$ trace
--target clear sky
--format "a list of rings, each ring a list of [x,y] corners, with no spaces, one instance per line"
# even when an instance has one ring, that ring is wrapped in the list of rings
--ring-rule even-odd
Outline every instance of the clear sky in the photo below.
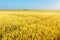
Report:
[[[60,9],[60,0],[0,0],[0,9]]]

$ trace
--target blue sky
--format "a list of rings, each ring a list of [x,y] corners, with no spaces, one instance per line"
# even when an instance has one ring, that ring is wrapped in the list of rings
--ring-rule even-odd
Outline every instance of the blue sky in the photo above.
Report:
[[[0,0],[0,9],[56,9],[60,10],[60,0]]]

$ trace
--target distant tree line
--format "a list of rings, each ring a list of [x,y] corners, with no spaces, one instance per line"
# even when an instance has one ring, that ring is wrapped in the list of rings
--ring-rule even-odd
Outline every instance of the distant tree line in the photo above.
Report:
[[[25,10],[31,10],[29,9],[22,9]]]

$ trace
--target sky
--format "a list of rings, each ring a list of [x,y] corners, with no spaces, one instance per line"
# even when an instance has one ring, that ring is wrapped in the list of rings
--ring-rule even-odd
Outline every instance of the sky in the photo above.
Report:
[[[40,9],[45,10],[45,9],[49,10],[53,9],[51,10],[60,10],[60,0],[0,0],[0,9],[17,9],[15,10],[22,9]]]

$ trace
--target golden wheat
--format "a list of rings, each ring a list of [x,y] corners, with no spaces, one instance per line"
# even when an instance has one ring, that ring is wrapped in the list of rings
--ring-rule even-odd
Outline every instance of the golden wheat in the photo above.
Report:
[[[56,15],[58,14],[54,12],[41,12],[35,11],[37,12],[33,11],[0,11],[0,40],[60,40],[60,15],[59,17],[60,14]],[[54,13],[56,14],[53,14]]]

